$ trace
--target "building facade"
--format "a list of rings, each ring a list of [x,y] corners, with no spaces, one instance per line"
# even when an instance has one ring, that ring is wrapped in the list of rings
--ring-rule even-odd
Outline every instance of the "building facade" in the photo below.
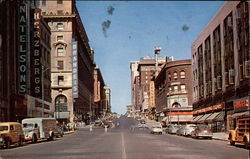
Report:
[[[50,83],[50,70],[43,70],[43,67],[50,67],[50,30],[48,26],[45,22],[37,5],[36,1],[4,1],[6,0],[0,2],[1,14],[0,26],[1,32],[0,45],[0,121],[21,121],[23,118],[30,117],[53,116],[53,110],[51,106]]]
[[[229,123],[227,122],[229,117],[240,115],[239,113],[249,113],[249,79],[250,75],[249,68],[250,53],[249,44],[249,2],[243,2],[235,1],[233,2],[225,2],[224,4],[217,13],[207,25],[193,43],[192,48],[192,58],[194,82],[193,83],[194,101],[193,106],[195,119],[194,117],[194,122],[208,123],[212,127],[214,131],[222,131],[227,129]]]
[[[192,73],[191,60],[180,60],[176,61],[166,62],[164,66],[161,70],[155,80],[155,99],[156,111],[160,114],[164,114],[157,119],[166,123],[166,124],[170,124],[174,123],[177,124],[186,123],[190,123],[192,120],[192,77]]]
[[[94,105],[94,80],[93,73],[95,65],[94,64],[94,54],[89,45],[88,38],[81,20],[74,0],[70,1],[65,1],[41,1],[40,5],[43,15],[51,29],[51,74],[52,102],[55,109],[55,117],[61,121],[85,121],[89,120],[91,113],[90,105]]]
[[[155,107],[154,102],[154,85],[152,81],[154,81],[156,72],[156,58],[146,57],[140,59],[140,61],[131,62],[130,66],[131,72],[131,85],[132,105],[134,106],[135,110],[139,110],[149,115],[152,110],[153,112]],[[170,60],[168,56],[164,58],[158,58],[157,67],[160,71],[160,67],[167,61]]]

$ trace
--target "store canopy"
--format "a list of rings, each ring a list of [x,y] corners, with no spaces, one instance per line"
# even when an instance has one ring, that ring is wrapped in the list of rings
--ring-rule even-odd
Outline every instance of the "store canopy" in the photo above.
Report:
[[[215,121],[224,121],[224,112],[220,112],[219,115],[218,114],[215,118]]]
[[[161,121],[166,122],[168,119],[168,117],[164,117]]]
[[[197,121],[205,115],[200,115],[198,116],[192,120],[194,121],[192,122],[196,122]]]
[[[201,122],[206,120],[211,114],[211,113],[207,114],[206,114],[199,119],[200,120],[197,120]]]
[[[215,119],[215,117],[216,117],[222,112],[214,112],[216,113],[211,113],[213,114],[206,119],[208,121]]]

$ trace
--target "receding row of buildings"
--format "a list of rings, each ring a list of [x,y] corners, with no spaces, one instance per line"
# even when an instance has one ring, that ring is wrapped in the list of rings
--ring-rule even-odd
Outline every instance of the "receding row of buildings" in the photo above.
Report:
[[[163,61],[156,65],[157,58],[151,58],[151,62],[143,60],[135,62],[131,62],[130,69],[131,67],[132,105],[136,110],[142,112],[152,118],[168,123],[205,123],[210,125],[214,131],[221,131],[225,130],[230,126],[231,122],[230,118],[249,114],[250,82],[250,54],[249,43],[250,39],[249,32],[249,13],[250,6],[249,2],[233,1],[235,2],[225,2],[224,4],[202,31],[193,43],[191,47],[192,59],[188,60],[177,60],[179,61],[167,60]],[[146,105],[143,102],[148,101]]]
[[[69,1],[48,1],[44,0],[40,1],[12,0],[1,0],[0,3],[0,121],[16,121],[28,117],[56,117],[60,122],[75,121],[87,121],[91,118],[103,116],[111,112],[111,90],[106,86],[100,69],[94,61],[94,51],[89,45],[88,38],[77,9],[75,0]]]

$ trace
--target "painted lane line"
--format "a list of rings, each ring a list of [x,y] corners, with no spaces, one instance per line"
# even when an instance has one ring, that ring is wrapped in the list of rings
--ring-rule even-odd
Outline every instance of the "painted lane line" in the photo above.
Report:
[[[126,159],[126,152],[125,148],[124,135],[125,134],[121,133],[122,143],[122,159]]]

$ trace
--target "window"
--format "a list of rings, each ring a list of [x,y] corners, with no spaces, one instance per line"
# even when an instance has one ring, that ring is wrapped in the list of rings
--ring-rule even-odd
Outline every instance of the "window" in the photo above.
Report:
[[[60,30],[62,30],[64,27],[63,23],[58,23],[57,25],[57,29]]]
[[[180,77],[181,79],[185,79],[185,71],[181,71],[180,73]]]
[[[57,56],[63,56],[64,54],[64,49],[62,48],[57,48]]]
[[[57,10],[57,14],[59,15],[63,15],[63,10]]]
[[[169,86],[169,92],[173,91],[172,90],[171,86],[170,88]]]
[[[186,86],[187,85],[183,84],[181,85],[180,86],[181,90],[184,91],[186,90]]]
[[[178,85],[176,85],[175,84],[174,89],[175,92],[178,91]]]
[[[57,4],[63,4],[63,0],[57,0]]]
[[[63,41],[63,36],[57,36],[57,41]]]
[[[169,81],[171,81],[171,73],[169,73],[168,76]]]
[[[58,70],[63,70],[64,69],[64,65],[63,61],[57,61],[57,66]]]
[[[10,125],[10,130],[14,130],[14,126],[12,125]]]
[[[42,6],[46,6],[46,0],[42,0]]]
[[[178,79],[178,75],[177,72],[174,72],[173,75],[173,77],[175,80]]]
[[[62,76],[58,76],[58,86],[63,86],[64,84],[64,77]]]

